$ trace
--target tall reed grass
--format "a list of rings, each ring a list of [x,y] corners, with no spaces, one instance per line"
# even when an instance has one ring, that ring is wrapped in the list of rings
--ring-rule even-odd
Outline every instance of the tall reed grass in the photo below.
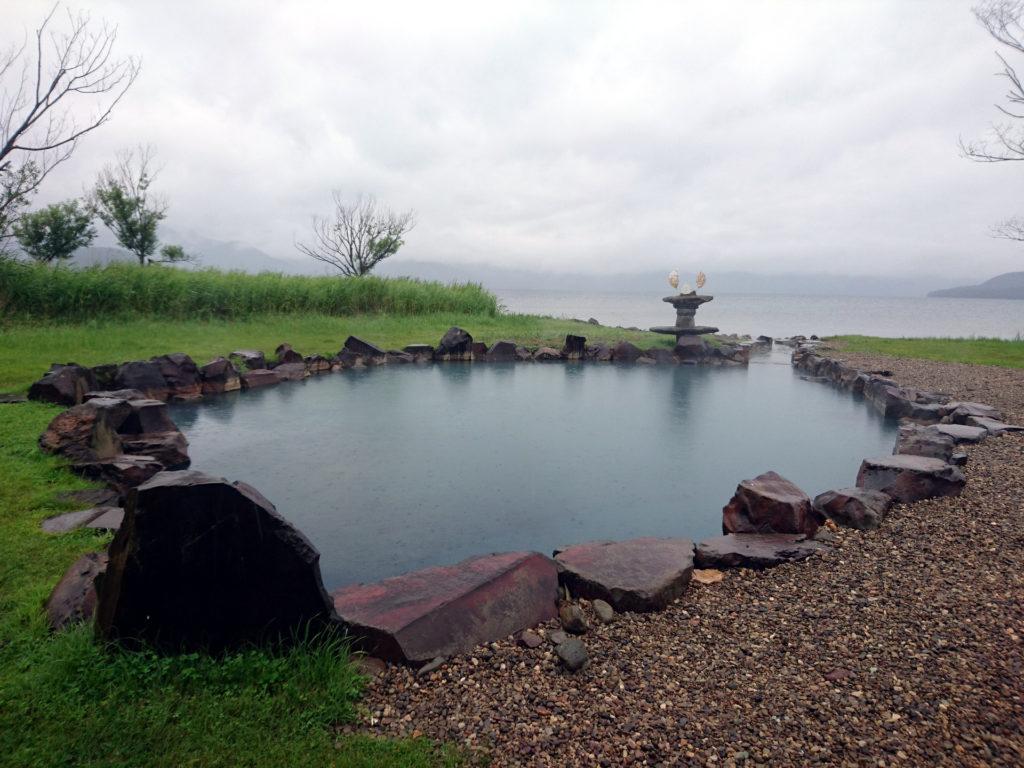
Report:
[[[12,319],[77,321],[96,318],[156,317],[174,319],[241,318],[267,314],[297,313],[331,315],[380,314],[408,315],[444,313],[496,316],[499,310],[497,298],[478,284],[445,284],[406,278],[288,276],[277,273],[252,274],[205,269],[191,271],[157,265],[145,266],[117,263],[84,268],[28,263],[0,258],[0,317]]]

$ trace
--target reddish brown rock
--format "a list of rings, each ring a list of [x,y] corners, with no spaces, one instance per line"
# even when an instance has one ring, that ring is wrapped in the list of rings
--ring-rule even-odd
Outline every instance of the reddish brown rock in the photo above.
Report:
[[[241,379],[237,370],[230,360],[223,357],[218,357],[199,368],[201,384],[201,390],[203,394],[218,394],[241,389]]]
[[[330,372],[332,368],[332,364],[331,360],[320,355],[312,355],[306,357],[304,360],[307,370],[311,375],[317,375]]]
[[[988,430],[980,426],[963,424],[938,424],[931,427],[934,431],[952,438],[957,443],[977,443],[988,437]]]
[[[106,398],[95,398],[57,414],[40,437],[40,447],[45,451],[63,456],[76,463],[85,463],[113,456],[121,452],[121,443],[118,430],[131,413],[131,407],[128,401]]]
[[[693,541],[682,538],[640,538],[626,541],[598,541],[576,545],[555,553],[560,582],[567,587],[573,596],[607,601],[616,611],[660,611],[686,590],[693,572]]]
[[[804,559],[820,551],[827,549],[825,545],[809,539],[802,534],[750,534],[740,533],[720,536],[700,542],[696,547],[695,562],[700,569],[715,568],[719,569],[741,567],[755,569],[763,569]]]
[[[277,514],[272,504],[250,487],[194,471],[162,472],[129,495],[124,522],[111,544],[109,567],[99,589],[96,625],[100,637],[127,642],[146,641],[167,648],[207,648],[214,650],[281,638],[331,620],[334,616],[320,577],[318,552],[299,531]]]
[[[285,364],[304,364],[304,360],[302,355],[293,349],[291,345],[286,343],[282,343],[276,348],[275,352],[276,360],[278,365]]]
[[[840,525],[860,530],[877,529],[894,502],[888,494],[881,491],[858,488],[845,488],[837,490],[830,490],[816,496],[812,505],[824,517],[830,518]]]
[[[138,435],[150,433],[177,432],[177,426],[171,418],[167,404],[161,401],[145,399],[128,401],[130,413],[118,428],[119,433],[126,435]]]
[[[202,396],[202,387],[200,375],[197,366],[191,357],[183,353],[172,353],[150,359],[158,368],[161,375],[167,384],[169,398],[181,401],[192,400]]]
[[[125,453],[130,454],[150,456],[157,460],[164,469],[174,470],[187,468],[191,462],[188,452],[188,442],[183,433],[175,430],[165,432],[135,435],[122,435],[122,448]]]
[[[132,361],[119,366],[114,382],[114,389],[134,389],[142,392],[149,398],[160,400],[168,400],[170,388],[160,370],[160,366],[153,362],[147,361]]]
[[[103,480],[123,494],[144,483],[164,469],[164,465],[154,457],[143,455],[120,454],[83,464],[75,464],[73,468],[91,478]]]
[[[245,372],[241,376],[242,384],[242,388],[248,390],[263,387],[277,385],[281,380],[272,370],[264,369],[257,369]]]
[[[925,427],[914,424],[903,423],[900,427],[893,453],[923,456],[940,459],[948,463],[956,452],[956,441],[950,436],[939,431],[934,427]]]
[[[516,361],[516,346],[514,342],[505,340],[501,340],[494,343],[487,351],[487,359],[492,362],[512,362]]]
[[[265,356],[262,351],[254,350],[243,350],[232,351],[229,355],[229,359],[241,369],[250,370],[265,370],[267,365]]]
[[[97,381],[91,370],[75,363],[53,364],[44,376],[29,387],[28,399],[70,406],[80,404],[84,399],[85,393],[97,388]]]
[[[50,594],[45,605],[47,623],[53,631],[58,631],[73,624],[91,620],[95,612],[97,602],[96,579],[107,570],[107,553],[87,553],[72,564]]]
[[[299,381],[309,377],[309,373],[304,362],[297,363],[285,363],[276,366],[272,371],[279,381]]]
[[[333,593],[334,608],[353,637],[361,638],[366,651],[389,659],[415,663],[466,652],[482,643],[494,641],[552,618],[556,615],[558,579],[554,562],[538,553],[512,552],[475,557],[452,566],[434,567],[392,578],[373,584],[345,587]]]
[[[799,487],[774,472],[770,471],[757,477],[740,483],[733,497],[723,510],[723,533],[801,533],[812,537],[822,522],[818,514],[813,510],[810,499]]]
[[[370,343],[353,336],[348,336],[342,349],[339,353],[339,357],[344,361],[351,361],[358,358],[367,361],[383,361],[386,353],[381,349]]]
[[[939,459],[908,455],[895,455],[886,457],[865,459],[859,470],[856,483],[858,487],[882,491],[888,494],[897,502],[905,503],[933,497],[959,495],[965,484],[965,477],[959,469]]]
[[[986,418],[998,421],[1002,419],[1002,414],[998,409],[986,404],[968,401],[954,401],[946,404],[950,420],[954,423],[963,424],[967,424],[970,417],[975,417]]]
[[[540,347],[533,353],[533,359],[539,361],[558,361],[562,359],[559,351],[550,347]]]

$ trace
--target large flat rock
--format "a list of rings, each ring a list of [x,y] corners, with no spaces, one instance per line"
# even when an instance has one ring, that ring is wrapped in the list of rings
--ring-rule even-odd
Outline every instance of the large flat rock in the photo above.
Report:
[[[966,481],[963,474],[958,468],[938,459],[920,456],[899,454],[891,456],[865,459],[859,470],[856,483],[858,487],[885,492],[897,502],[906,503],[934,497],[960,495]]]
[[[763,569],[804,559],[827,548],[824,544],[808,539],[804,534],[749,534],[741,533],[723,535],[702,541],[696,546],[695,563],[698,568],[739,568]]]
[[[554,561],[540,554],[532,552],[509,552],[474,557],[455,565],[428,568],[370,584],[345,587],[332,594],[335,611],[360,645],[371,654],[392,660],[419,663],[438,657],[467,652],[479,644],[494,641],[556,616],[558,577]]]
[[[596,541],[572,546],[554,553],[560,580],[574,596],[605,600],[618,611],[650,611],[661,610],[686,590],[693,573],[693,541],[683,538],[652,538],[648,537],[622,541]]]

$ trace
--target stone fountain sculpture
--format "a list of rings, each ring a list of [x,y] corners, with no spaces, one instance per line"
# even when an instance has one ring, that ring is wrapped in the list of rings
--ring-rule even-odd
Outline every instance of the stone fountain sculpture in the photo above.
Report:
[[[662,300],[673,305],[676,310],[676,324],[672,326],[661,326],[649,328],[653,332],[667,334],[676,336],[676,347],[684,349],[703,346],[702,335],[714,333],[720,330],[715,327],[695,325],[694,319],[697,308],[714,298],[709,295],[698,295],[688,284],[684,284],[679,295],[666,297]],[[674,288],[679,288],[679,279],[678,272],[674,270],[669,276],[669,283]],[[703,272],[699,272],[696,278],[697,289],[702,288],[707,278]]]

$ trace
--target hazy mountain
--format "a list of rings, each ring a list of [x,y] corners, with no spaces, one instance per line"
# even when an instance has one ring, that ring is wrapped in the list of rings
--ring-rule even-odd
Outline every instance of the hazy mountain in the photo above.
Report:
[[[1024,272],[1011,272],[999,275],[978,285],[957,287],[941,290],[936,290],[929,293],[928,297],[975,298],[1008,299],[1024,300]]]
[[[407,276],[445,282],[477,282],[494,291],[536,289],[571,292],[612,293],[649,293],[653,286],[668,289],[666,278],[668,270],[600,274],[529,270],[478,264],[454,264],[403,259],[401,255],[380,264],[376,273],[387,276]],[[920,296],[954,286],[955,280],[929,275],[914,275],[902,277],[849,276],[817,273],[769,274],[735,271],[709,272],[707,292],[732,293],[898,297]],[[163,228],[160,241],[179,244],[199,258],[199,266],[256,273],[267,271],[289,274],[330,274],[324,266],[306,258],[279,258],[241,241],[219,241],[196,234]],[[135,259],[124,250],[110,245],[110,238],[102,237],[100,244],[78,251],[72,262],[83,265]],[[682,281],[692,280],[698,269],[680,269]]]

